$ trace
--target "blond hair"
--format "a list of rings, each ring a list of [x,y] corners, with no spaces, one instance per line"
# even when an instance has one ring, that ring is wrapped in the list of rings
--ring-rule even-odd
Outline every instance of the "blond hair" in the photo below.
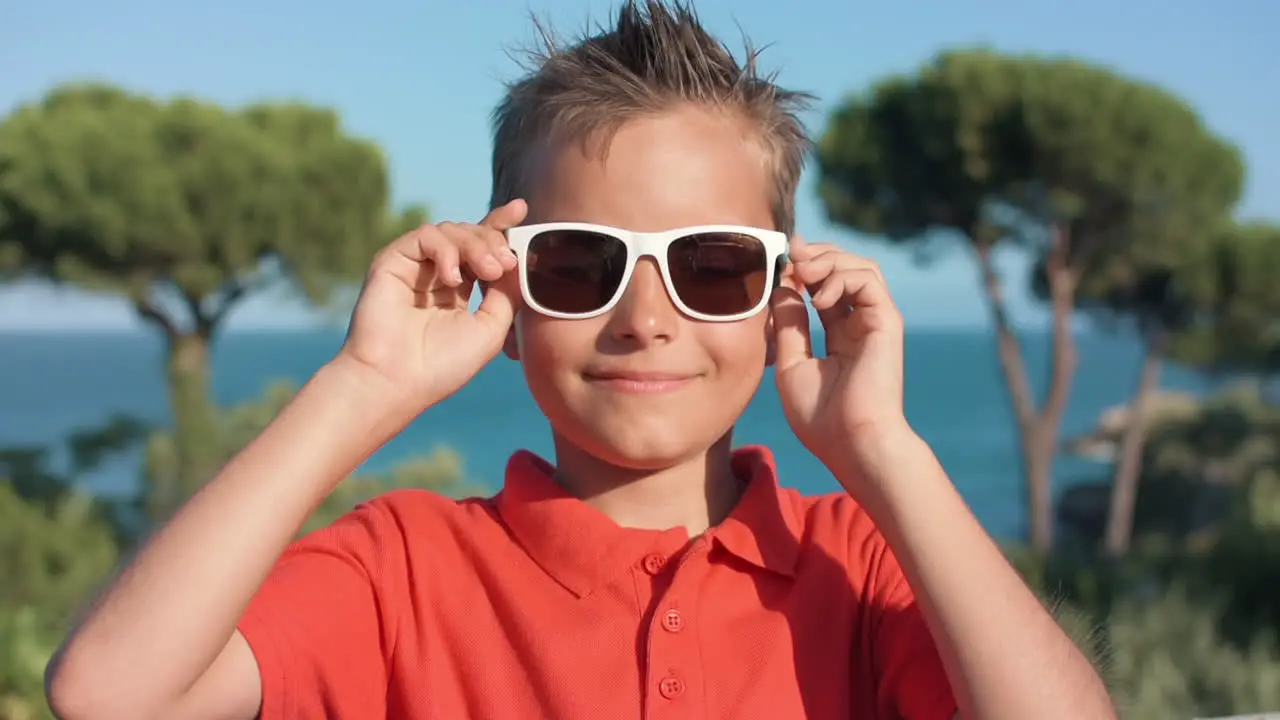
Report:
[[[493,114],[492,208],[521,196],[535,152],[549,142],[608,136],[630,119],[655,114],[682,104],[694,104],[738,114],[758,128],[758,138],[773,177],[772,215],[777,229],[790,234],[794,229],[794,200],[809,143],[799,115],[812,99],[810,95],[779,88],[772,75],[760,75],[757,64],[758,51],[747,42],[745,60],[739,64],[728,47],[708,34],[689,5],[658,0],[626,0],[617,13],[613,27],[585,37],[566,47],[557,41],[545,26],[535,21],[541,46],[529,53],[528,74],[512,84]]]

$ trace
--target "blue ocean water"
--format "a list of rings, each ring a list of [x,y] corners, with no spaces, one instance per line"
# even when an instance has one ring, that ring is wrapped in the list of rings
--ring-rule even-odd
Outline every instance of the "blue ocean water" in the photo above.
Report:
[[[1014,429],[990,334],[981,330],[910,332],[906,345],[906,407],[911,424],[928,440],[983,524],[998,538],[1021,537],[1025,525]],[[118,411],[158,424],[168,420],[160,338],[150,333],[84,334],[0,333],[0,446],[55,443],[75,429],[93,427]],[[513,449],[528,448],[551,457],[549,429],[525,386],[519,366],[500,356],[454,397],[428,412],[369,461],[367,468],[376,470],[444,443],[462,452],[469,476],[491,489],[499,487],[506,458]],[[343,340],[340,330],[232,334],[218,338],[213,350],[213,392],[221,404],[254,398],[273,381],[286,378],[300,384],[335,353]],[[1090,430],[1101,410],[1127,400],[1136,382],[1140,350],[1132,340],[1105,335],[1080,334],[1081,364],[1064,429],[1067,434]],[[736,442],[769,444],[777,456],[783,483],[807,493],[835,491],[839,485],[790,433],[769,374],[737,427]],[[110,492],[131,486],[138,476],[136,455],[111,463],[91,479],[95,488]],[[1047,337],[1033,333],[1023,337],[1030,372],[1037,384],[1043,383],[1048,366]],[[1108,471],[1104,466],[1064,457],[1057,463],[1056,488]],[[1172,367],[1165,374],[1165,386],[1201,392],[1207,383],[1196,375]]]

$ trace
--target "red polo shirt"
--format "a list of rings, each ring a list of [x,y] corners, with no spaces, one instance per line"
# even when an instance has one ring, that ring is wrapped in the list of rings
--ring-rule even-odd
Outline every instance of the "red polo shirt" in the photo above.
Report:
[[[887,719],[946,720],[957,710],[933,642],[895,558],[865,513],[846,494],[807,498],[778,485],[771,453],[761,447],[738,450],[733,461],[739,477],[751,478],[738,505],[727,521],[691,542],[685,530],[627,530],[555,485],[548,463],[527,452],[516,453],[509,462],[504,489],[492,499],[450,500],[425,491],[395,491],[365,504],[332,525],[300,540],[285,553],[239,624],[262,670],[263,719],[484,718],[488,719],[579,718]]]

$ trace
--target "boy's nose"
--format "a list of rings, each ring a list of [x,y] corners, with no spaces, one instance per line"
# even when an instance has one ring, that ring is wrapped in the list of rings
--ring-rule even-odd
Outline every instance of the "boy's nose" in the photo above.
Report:
[[[661,272],[654,260],[646,257],[639,260],[623,296],[611,312],[608,331],[616,339],[646,344],[668,342],[678,335],[681,316],[668,294],[662,279]]]

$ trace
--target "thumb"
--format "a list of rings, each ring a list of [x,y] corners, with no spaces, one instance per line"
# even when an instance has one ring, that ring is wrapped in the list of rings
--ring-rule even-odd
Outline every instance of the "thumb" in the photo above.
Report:
[[[516,198],[501,206],[492,209],[479,224],[501,232],[505,231],[520,224],[528,213],[528,206],[526,201],[520,198]]]
[[[506,335],[512,324],[520,296],[520,291],[514,273],[508,272],[496,282],[485,284],[481,301],[476,310],[476,318],[489,326],[491,330],[502,337]]]
[[[775,364],[776,372],[780,373],[797,364],[813,357],[808,310],[802,296],[793,288],[784,285],[775,289],[771,298],[776,357]]]

